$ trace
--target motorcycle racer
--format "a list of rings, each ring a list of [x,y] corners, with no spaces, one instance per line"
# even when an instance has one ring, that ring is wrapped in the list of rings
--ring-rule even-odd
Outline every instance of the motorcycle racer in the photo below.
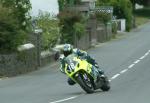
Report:
[[[73,49],[73,46],[70,44],[65,44],[63,47],[63,51],[62,49],[63,54],[64,55],[60,56],[60,60],[61,64],[60,71],[63,73],[65,73],[64,69],[65,67],[65,57],[66,57],[71,54],[73,53],[74,54],[78,57],[86,60],[86,61],[94,66],[92,69],[93,73],[95,76],[96,77],[100,74],[101,77],[104,77],[104,73],[99,67],[95,60],[89,55],[88,54],[86,51],[81,50],[77,48]],[[76,83],[70,78],[68,78],[68,83],[69,85],[73,85]]]

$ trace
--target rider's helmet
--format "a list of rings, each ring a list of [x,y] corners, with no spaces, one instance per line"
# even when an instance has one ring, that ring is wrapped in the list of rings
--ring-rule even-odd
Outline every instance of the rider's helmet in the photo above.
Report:
[[[73,46],[70,44],[65,44],[63,48],[63,53],[65,57],[66,57],[71,54],[72,54],[73,50]]]

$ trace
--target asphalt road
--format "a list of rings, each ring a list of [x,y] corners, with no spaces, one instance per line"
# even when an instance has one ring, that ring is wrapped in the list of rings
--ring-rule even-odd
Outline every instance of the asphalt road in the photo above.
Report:
[[[92,94],[87,94],[77,85],[73,86],[69,86],[66,81],[67,77],[59,72],[57,64],[50,65],[37,71],[24,75],[16,77],[10,78],[0,79],[0,103],[150,103],[150,88],[149,90],[150,84],[150,22],[138,28],[132,31],[133,32],[123,34],[109,42],[98,45],[96,47],[89,50],[89,54],[95,58],[104,70],[108,76],[111,82],[111,90],[107,92],[103,92],[99,90]]]

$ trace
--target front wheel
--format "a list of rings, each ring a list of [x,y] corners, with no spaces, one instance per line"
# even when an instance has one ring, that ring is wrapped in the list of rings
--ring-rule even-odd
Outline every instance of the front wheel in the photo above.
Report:
[[[104,83],[101,88],[102,91],[109,91],[110,89],[110,83],[107,77],[104,78]]]
[[[77,78],[76,79],[79,84],[83,90],[87,93],[93,93],[94,91],[94,90],[93,86],[92,81],[89,76],[85,73],[83,74],[78,74]]]

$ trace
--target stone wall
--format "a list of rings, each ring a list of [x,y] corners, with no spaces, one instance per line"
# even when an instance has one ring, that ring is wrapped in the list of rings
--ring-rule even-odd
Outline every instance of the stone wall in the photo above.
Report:
[[[88,24],[89,26],[88,27],[90,28],[91,38],[91,44],[94,45],[97,43],[97,31],[96,33],[97,25],[97,20],[95,18],[91,18],[90,20],[89,18]]]
[[[106,41],[106,37],[105,33],[106,35],[104,28],[102,27],[98,27],[97,30],[97,41],[100,43],[102,43]]]
[[[36,58],[35,52],[34,49],[30,50],[32,49],[21,52],[4,55],[5,54],[0,54],[0,76],[4,77],[6,76],[10,77],[8,76],[13,76],[29,72],[37,69]]]
[[[58,58],[57,56],[56,58],[57,54],[56,52],[51,52],[47,50],[48,51],[45,51],[41,52],[41,66],[44,66],[51,63],[55,62]]]
[[[26,50],[25,50],[10,54],[0,54],[0,77],[6,77],[15,76],[20,74],[24,74],[39,69],[38,63],[37,60],[37,56],[36,49],[34,48]],[[40,57],[41,63],[40,67],[54,62],[55,60],[55,53],[51,52],[42,52]]]
[[[106,25],[102,23],[98,23],[97,28],[96,32],[97,30],[97,41],[101,43],[102,42],[108,41],[109,40],[113,37],[112,28],[112,23],[107,23]]]

